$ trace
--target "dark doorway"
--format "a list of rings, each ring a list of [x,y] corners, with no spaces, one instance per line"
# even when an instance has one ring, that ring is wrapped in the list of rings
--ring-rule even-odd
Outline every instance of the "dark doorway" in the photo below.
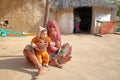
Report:
[[[92,14],[92,7],[77,7],[79,8],[75,8],[74,11],[74,33],[90,33],[91,28]]]

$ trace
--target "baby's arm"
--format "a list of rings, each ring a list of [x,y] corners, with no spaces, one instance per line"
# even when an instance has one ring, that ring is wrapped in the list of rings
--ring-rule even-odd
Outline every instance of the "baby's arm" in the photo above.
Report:
[[[32,47],[37,50],[39,50],[38,45],[36,42],[37,42],[37,37],[34,37],[31,42],[31,47]]]
[[[39,50],[38,45],[37,45],[34,43],[30,45],[34,48],[34,49]]]

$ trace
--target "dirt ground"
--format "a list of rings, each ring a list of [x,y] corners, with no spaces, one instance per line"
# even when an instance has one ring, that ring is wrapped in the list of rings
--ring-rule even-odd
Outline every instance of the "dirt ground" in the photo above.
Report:
[[[102,36],[104,37],[98,37],[93,35],[87,34],[73,34],[71,35],[62,35],[62,39],[63,43],[68,42],[73,46],[72,59],[72,60],[65,64],[64,65],[63,69],[56,68],[51,66],[50,67],[49,71],[48,71],[39,79],[37,80],[120,80],[120,35],[114,34],[107,34]],[[0,37],[0,80],[34,80],[34,78],[37,73],[37,69],[32,66],[32,64],[26,62],[26,61],[23,55],[23,50],[25,46],[25,45],[30,44],[30,42],[33,37],[34,36],[28,36],[26,37],[3,37],[5,38]]]

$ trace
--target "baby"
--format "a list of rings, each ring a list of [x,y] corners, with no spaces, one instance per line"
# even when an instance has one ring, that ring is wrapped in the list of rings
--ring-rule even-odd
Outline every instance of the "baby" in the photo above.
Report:
[[[31,42],[31,46],[35,49],[36,56],[38,60],[41,65],[42,67],[42,65],[48,67],[49,59],[49,55],[47,51],[48,44],[50,44],[51,40],[50,39],[47,35],[47,30],[44,28],[40,28],[39,32],[38,33],[37,37],[34,37]]]

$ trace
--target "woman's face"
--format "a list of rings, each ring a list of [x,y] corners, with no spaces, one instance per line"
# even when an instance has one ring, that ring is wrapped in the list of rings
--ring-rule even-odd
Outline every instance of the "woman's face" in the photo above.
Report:
[[[54,32],[55,30],[55,26],[53,25],[51,25],[49,29],[50,29],[50,31]]]

